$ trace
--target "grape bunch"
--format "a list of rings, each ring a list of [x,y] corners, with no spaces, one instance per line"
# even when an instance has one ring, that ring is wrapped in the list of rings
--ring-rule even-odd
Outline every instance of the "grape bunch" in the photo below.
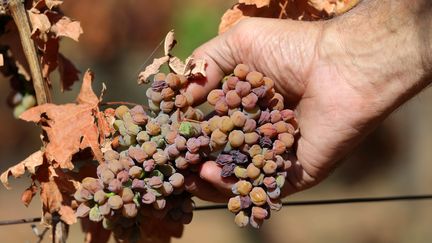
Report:
[[[127,232],[132,232],[134,227],[143,223],[144,218],[151,218],[161,220],[167,219],[171,221],[186,224],[190,222],[192,218],[193,201],[190,194],[184,191],[184,176],[192,171],[194,166],[200,163],[202,158],[207,157],[210,150],[210,138],[203,133],[200,122],[203,118],[203,113],[198,109],[192,107],[192,99],[182,91],[187,81],[182,76],[171,73],[167,75],[161,74],[155,75],[153,83],[146,93],[148,98],[150,113],[146,113],[143,106],[138,105],[131,108],[123,105],[113,109],[104,110],[106,114],[112,114],[114,118],[112,123],[111,148],[104,152],[104,162],[97,167],[97,178],[86,177],[75,194],[76,201],[80,203],[77,209],[77,216],[86,217],[95,222],[102,222],[105,229],[112,229],[116,236],[120,238]]]
[[[211,133],[211,148],[218,148],[220,152],[216,159],[216,163],[222,167],[221,177],[235,176],[239,181],[233,186],[232,191],[236,196],[231,198],[228,203],[228,209],[235,214],[235,223],[242,227],[249,225],[258,229],[264,220],[270,216],[270,209],[278,211],[281,207],[281,190],[285,182],[287,171],[291,168],[292,162],[295,158],[293,152],[294,137],[297,127],[293,111],[288,109],[284,109],[284,97],[275,91],[273,80],[256,71],[250,71],[248,65],[238,64],[235,69],[233,75],[226,77],[221,88],[211,91],[206,100],[213,105],[217,115],[209,119],[208,126]]]
[[[295,159],[293,147],[297,125],[293,111],[284,108],[284,97],[275,91],[273,80],[256,71],[251,71],[247,65],[239,64],[235,69],[233,74],[223,80],[220,89],[212,90],[207,97],[207,101],[214,109],[215,113],[207,120],[203,112],[195,107],[192,96],[184,91],[188,81],[186,77],[172,73],[166,75],[161,73],[155,75],[150,88],[146,92],[149,106],[147,112],[143,106],[109,108],[104,112],[113,116],[110,140],[111,147],[104,152],[104,162],[97,167],[97,178],[85,178],[75,194],[75,198],[79,203],[77,215],[98,222],[102,221],[104,227],[113,230],[117,238],[134,231],[134,227],[156,220],[166,220],[183,224],[189,223],[192,218],[193,201],[190,194],[184,191],[184,182],[186,177],[196,172],[202,162],[213,160],[222,168],[221,177],[234,177],[238,179],[232,189],[234,196],[228,201],[228,209],[235,214],[235,223],[242,227],[249,225],[258,229],[265,219],[269,218],[271,210],[279,210],[281,206],[281,191],[292,163]]]

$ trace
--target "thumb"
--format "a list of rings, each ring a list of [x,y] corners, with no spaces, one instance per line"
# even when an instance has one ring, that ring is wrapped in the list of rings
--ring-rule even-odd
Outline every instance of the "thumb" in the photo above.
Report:
[[[228,31],[218,36],[196,49],[192,55],[196,58],[204,59],[207,64],[206,70],[207,78],[193,81],[186,90],[193,96],[195,103],[199,104],[204,101],[206,96],[209,92],[217,87],[223,77],[231,73],[237,64],[244,63],[253,69],[264,73],[275,81],[276,88],[289,100],[294,101],[298,100],[304,90],[303,78],[309,66],[310,60],[312,60],[315,40],[319,32],[316,24],[310,23],[301,23],[297,21],[249,17],[242,20]]]

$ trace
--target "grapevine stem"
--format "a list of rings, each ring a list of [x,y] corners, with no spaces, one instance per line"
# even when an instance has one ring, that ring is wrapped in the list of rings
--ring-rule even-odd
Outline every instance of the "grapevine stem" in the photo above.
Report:
[[[34,43],[31,38],[30,24],[25,10],[24,5],[21,0],[10,0],[8,4],[9,9],[18,29],[22,46],[28,63],[29,65],[34,87],[36,94],[36,98],[39,105],[47,103],[51,101],[47,85],[44,80],[42,74],[41,68],[39,62],[38,57]]]

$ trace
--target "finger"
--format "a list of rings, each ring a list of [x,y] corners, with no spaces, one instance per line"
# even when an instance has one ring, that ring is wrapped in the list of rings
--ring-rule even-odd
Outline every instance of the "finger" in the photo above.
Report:
[[[194,195],[203,200],[221,203],[226,203],[228,199],[228,197],[217,190],[209,183],[200,178],[198,175],[191,175],[185,178],[185,188],[186,190]]]
[[[226,178],[222,177],[221,178],[221,173],[222,169],[218,166],[216,162],[212,161],[206,161],[201,167],[199,173],[202,179],[203,179],[211,184],[221,192],[228,196],[232,196],[233,194],[231,189],[234,183],[238,182],[235,178],[231,177]]]
[[[226,74],[231,73],[234,68],[236,64],[233,54],[227,40],[229,34],[225,34],[218,36],[203,45],[194,51],[193,56],[194,58],[203,59],[206,61],[206,78],[202,78],[193,80],[189,85],[186,92],[191,93],[196,104],[202,103],[205,99],[205,96],[213,89],[214,89],[219,85],[220,81]]]

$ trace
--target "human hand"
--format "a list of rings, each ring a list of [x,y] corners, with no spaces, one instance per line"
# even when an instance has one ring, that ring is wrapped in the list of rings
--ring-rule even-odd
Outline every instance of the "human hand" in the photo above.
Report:
[[[430,73],[430,53],[432,34],[424,32],[425,25],[430,29],[431,25],[432,8],[427,1],[383,1],[365,1],[353,11],[330,21],[310,22],[255,18],[249,18],[242,21],[229,31],[205,44],[196,50],[194,55],[207,61],[207,80],[191,84],[188,90],[193,94],[196,101],[202,101],[210,90],[214,89],[225,75],[231,73],[237,63],[244,63],[272,78],[275,82],[276,90],[283,95],[288,106],[295,108],[300,134],[297,146],[297,161],[293,162],[294,169],[288,172],[283,195],[288,195],[315,185],[328,176],[337,163],[345,156],[373,129],[396,108],[420,91],[428,84],[427,77]],[[197,196],[210,201],[225,202],[230,197],[233,180],[220,178],[221,169],[212,161],[203,164],[200,170],[200,175],[190,179],[186,182],[188,190]],[[426,11],[419,21],[420,10]]]

